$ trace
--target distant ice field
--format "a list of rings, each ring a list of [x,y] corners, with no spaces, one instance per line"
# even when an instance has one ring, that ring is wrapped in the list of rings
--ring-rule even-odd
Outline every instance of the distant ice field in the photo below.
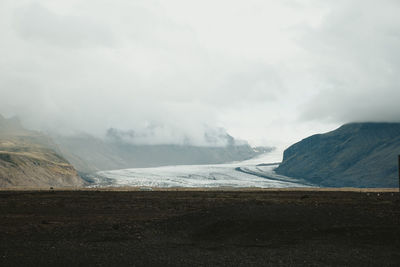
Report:
[[[94,187],[106,187],[111,186],[115,187],[124,186],[147,187],[167,188],[172,187],[202,187],[206,188],[217,187],[237,187],[244,188],[248,187],[271,188],[304,187],[309,185],[297,179],[276,174],[274,170],[278,165],[281,160],[282,153],[278,151],[264,154],[256,158],[245,161],[222,164],[198,165],[187,165],[167,166],[151,168],[136,168],[97,172],[94,178],[95,182]]]

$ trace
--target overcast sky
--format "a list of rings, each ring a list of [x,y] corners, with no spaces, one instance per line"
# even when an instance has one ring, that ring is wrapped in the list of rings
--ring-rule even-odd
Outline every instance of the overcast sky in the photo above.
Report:
[[[235,137],[247,140],[254,145],[287,145],[314,133],[331,130],[343,123],[355,121],[400,121],[400,0],[374,0],[297,0],[276,1],[258,0],[204,0],[200,1],[180,0],[157,1],[153,0],[51,0],[31,1],[0,0],[0,113],[6,116],[18,115],[30,127],[67,133],[82,131],[100,135],[109,127],[145,133],[152,128],[154,141],[167,143],[188,138],[195,143],[201,142],[205,131],[222,127]]]

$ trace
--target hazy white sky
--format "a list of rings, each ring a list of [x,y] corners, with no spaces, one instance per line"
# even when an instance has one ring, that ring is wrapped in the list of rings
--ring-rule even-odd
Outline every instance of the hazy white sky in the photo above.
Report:
[[[287,145],[316,132],[331,130],[343,123],[355,121],[400,121],[400,1],[396,0],[324,0],[271,1],[263,0],[206,0],[200,1],[178,0],[161,1],[149,0],[80,0],[58,1],[0,0],[0,113],[7,116],[17,115],[31,127],[68,133],[79,131],[100,134],[110,127],[146,133],[151,128],[155,142],[174,142],[178,139],[188,138],[194,142],[201,142],[205,131],[219,127],[225,128],[231,135],[259,145]]]

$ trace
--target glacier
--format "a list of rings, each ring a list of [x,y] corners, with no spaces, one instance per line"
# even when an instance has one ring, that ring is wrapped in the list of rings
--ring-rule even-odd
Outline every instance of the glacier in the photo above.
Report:
[[[101,171],[96,173],[92,178],[95,182],[91,187],[123,187],[127,186],[138,187],[161,188],[173,188],[177,187],[190,188],[216,188],[220,187],[247,188],[255,187],[260,188],[277,188],[300,187],[308,187],[312,185],[298,179],[276,174],[274,170],[279,164],[282,158],[282,152],[277,151],[264,154],[252,159],[244,161],[221,164],[197,165],[180,165],[146,168],[134,168],[117,170]]]

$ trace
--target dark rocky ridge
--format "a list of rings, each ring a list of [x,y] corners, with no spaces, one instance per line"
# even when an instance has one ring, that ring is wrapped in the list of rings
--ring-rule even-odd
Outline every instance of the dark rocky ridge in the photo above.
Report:
[[[344,125],[336,130],[325,134],[319,134],[311,136],[293,145],[284,151],[283,161],[275,171],[280,174],[303,179],[321,186],[334,187],[398,187],[397,161],[397,157],[400,152],[400,123],[352,123]]]

